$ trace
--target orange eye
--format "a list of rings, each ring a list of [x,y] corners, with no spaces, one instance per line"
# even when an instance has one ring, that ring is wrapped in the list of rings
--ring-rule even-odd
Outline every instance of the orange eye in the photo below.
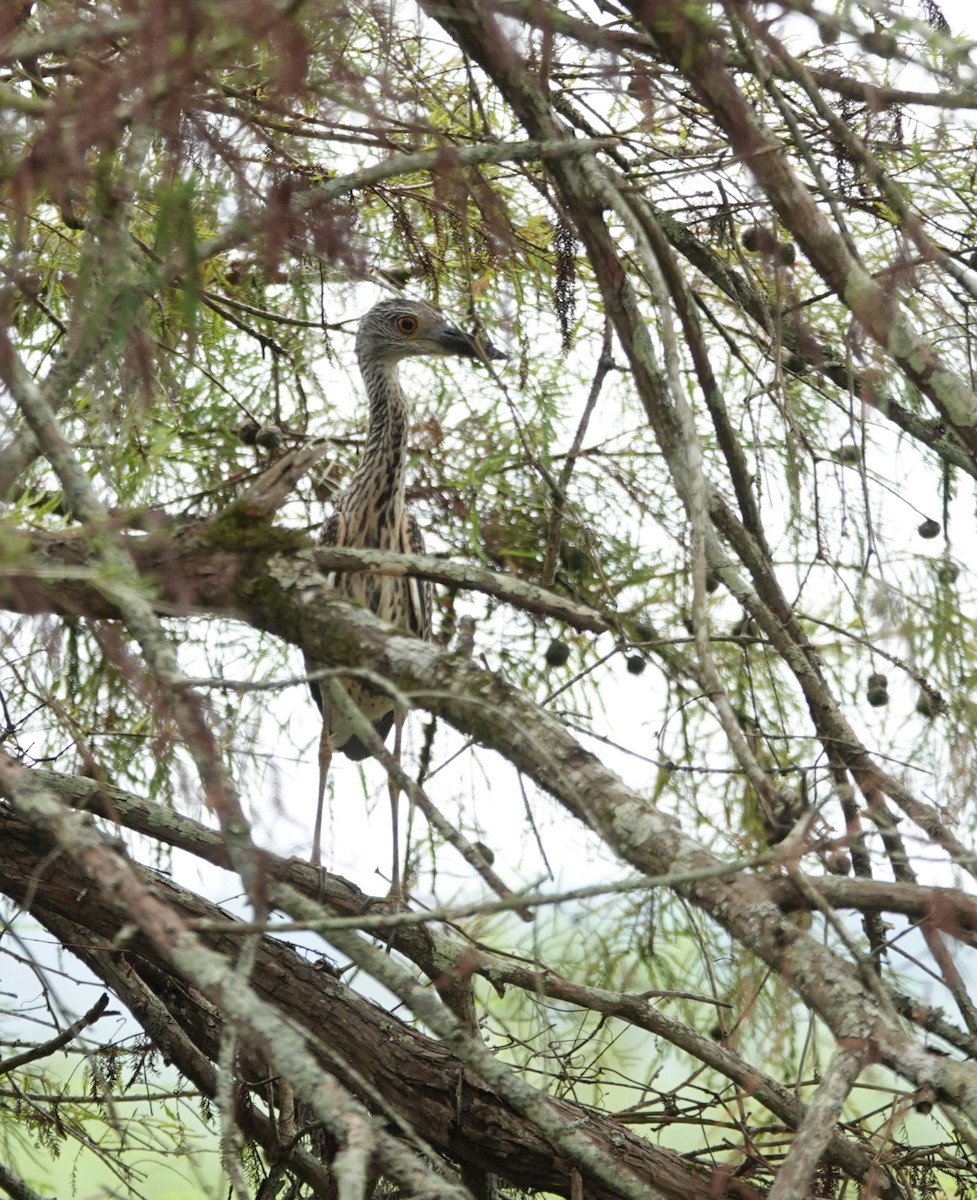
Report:
[[[396,322],[396,328],[401,333],[409,336],[415,334],[418,328],[418,322],[415,317],[408,315],[403,315],[398,318]]]

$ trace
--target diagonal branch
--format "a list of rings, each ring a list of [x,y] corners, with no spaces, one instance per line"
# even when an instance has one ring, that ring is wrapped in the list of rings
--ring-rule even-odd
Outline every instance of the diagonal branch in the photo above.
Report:
[[[83,1030],[98,1021],[104,1014],[109,1002],[108,994],[103,994],[94,1006],[55,1037],[23,1053],[0,1061],[0,1075],[6,1074],[31,1062],[47,1057],[70,1043]]]
[[[829,1144],[840,1117],[842,1108],[863,1069],[872,1059],[872,1048],[869,1042],[846,1042],[839,1047],[824,1073],[809,1107],[767,1196],[767,1200],[791,1200],[809,1194],[814,1173]]]
[[[284,1017],[273,1002],[260,996],[254,987],[242,987],[232,956],[214,950],[191,931],[186,917],[162,898],[162,888],[149,882],[98,830],[37,785],[30,773],[5,756],[0,756],[0,788],[21,815],[54,842],[109,903],[102,917],[137,928],[154,956],[208,999],[225,1020],[238,1030],[259,1062],[284,1078],[344,1147],[348,1144],[368,1146],[383,1171],[404,1187],[429,1200],[468,1200],[464,1190],[437,1176],[423,1161],[389,1134],[376,1128],[362,1105],[316,1061],[313,1039]],[[43,902],[35,886],[32,899],[41,909],[50,899],[50,889],[45,886]],[[220,1033],[217,1029],[215,1053],[220,1053]]]

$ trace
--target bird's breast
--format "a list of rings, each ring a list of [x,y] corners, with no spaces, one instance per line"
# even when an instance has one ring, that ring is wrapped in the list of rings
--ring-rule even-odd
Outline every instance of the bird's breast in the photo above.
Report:
[[[418,631],[417,606],[409,579],[386,575],[376,575],[365,572],[334,572],[327,577],[330,586],[357,603],[363,605],[394,625],[413,631]],[[405,536],[404,512],[371,503],[342,511],[339,545],[408,554],[412,549]]]

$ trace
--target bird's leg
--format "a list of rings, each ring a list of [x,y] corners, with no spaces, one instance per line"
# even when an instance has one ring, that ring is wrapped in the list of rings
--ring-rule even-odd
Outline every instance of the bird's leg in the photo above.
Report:
[[[389,896],[397,901],[404,900],[400,868],[399,825],[399,805],[400,785],[394,774],[388,774],[388,786],[391,808],[392,850],[391,882]],[[398,708],[395,716],[393,758],[399,768],[400,765],[402,732],[406,714],[402,709]]]
[[[310,862],[314,866],[321,866],[321,836],[326,784],[333,751],[329,728],[328,714],[324,705],[323,719],[320,736],[318,756],[318,772],[317,805]]]

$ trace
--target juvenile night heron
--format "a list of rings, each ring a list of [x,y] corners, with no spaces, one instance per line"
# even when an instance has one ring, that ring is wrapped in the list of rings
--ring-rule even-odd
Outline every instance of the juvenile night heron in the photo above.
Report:
[[[327,545],[382,549],[403,553],[424,553],[424,542],[420,527],[405,503],[405,480],[410,408],[399,382],[398,368],[402,359],[415,356],[458,356],[480,360],[506,357],[487,344],[482,346],[426,302],[403,299],[382,300],[361,319],[356,338],[356,356],[369,401],[369,422],[363,455],[333,513],[323,527],[319,541]],[[336,572],[327,577],[332,588],[365,606],[390,623],[427,640],[431,633],[431,586],[411,578]],[[316,680],[309,685],[323,718],[319,752],[319,783],[311,862],[319,865],[325,784],[333,752],[340,751],[358,762],[370,753],[341,714],[331,708]],[[396,720],[395,755],[399,753],[400,732],[404,717],[390,695],[353,678],[342,685],[383,740]],[[390,781],[394,846],[392,891],[399,891],[397,808],[398,788]],[[318,664],[307,658],[307,669],[316,671]]]

